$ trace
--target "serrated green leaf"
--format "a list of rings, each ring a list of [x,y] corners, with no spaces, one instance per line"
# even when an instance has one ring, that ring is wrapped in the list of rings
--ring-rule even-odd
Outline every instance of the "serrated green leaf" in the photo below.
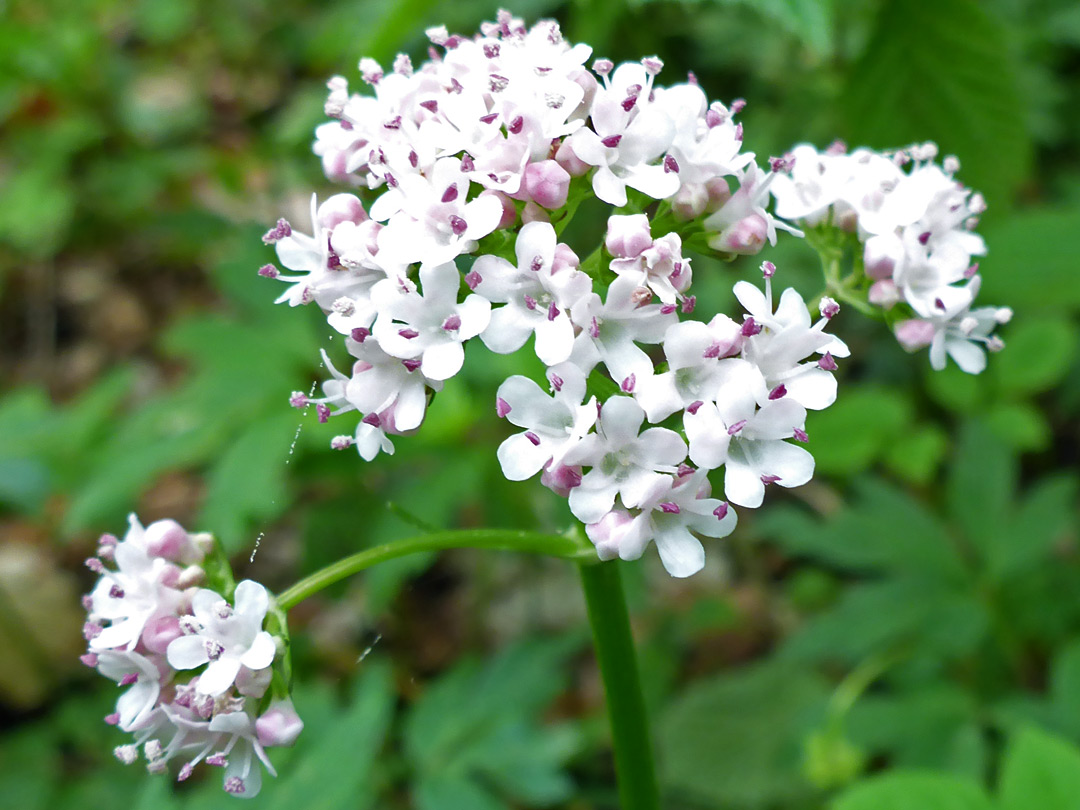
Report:
[[[848,505],[825,520],[813,520],[805,511],[778,507],[762,515],[758,524],[762,533],[791,553],[808,556],[846,570],[915,573],[928,579],[948,581],[963,580],[964,567],[954,545],[934,515],[904,493],[879,481],[868,479],[859,482]]]
[[[969,594],[941,584],[910,576],[852,585],[833,607],[809,619],[804,627],[786,641],[779,654],[786,659],[802,661],[839,661],[853,666],[871,655],[914,649],[926,654],[954,659],[971,653],[985,637],[990,625],[986,609]]]
[[[1010,740],[1005,755],[999,787],[1001,810],[1077,810],[1080,806],[1080,753],[1075,746],[1045,731],[1032,727],[1021,731]]]
[[[961,177],[966,184],[983,191],[991,206],[1009,206],[1014,189],[1027,171],[1031,147],[1023,116],[1016,111],[1025,105],[1017,90],[1015,60],[1004,25],[975,0],[940,0],[932,5],[918,0],[888,0],[880,8],[875,28],[860,59],[851,70],[843,98],[852,142],[883,149],[928,140],[936,140],[944,153],[958,154],[963,165]]]
[[[803,735],[819,725],[829,693],[823,681],[807,670],[772,664],[755,666],[695,683],[659,717],[660,780],[669,791],[718,807],[749,808],[773,806],[811,795],[814,790],[801,772]]]
[[[847,790],[829,805],[829,810],[993,810],[993,804],[981,786],[973,780],[929,772],[895,772],[872,778]]]
[[[583,639],[575,635],[544,641],[521,642],[507,649],[483,666],[473,660],[464,660],[430,686],[406,717],[404,746],[423,784],[452,775],[456,783],[476,783],[499,790],[502,794],[522,800],[549,803],[568,798],[573,786],[561,767],[578,746],[578,732],[570,726],[546,727],[539,723],[539,713],[561,689],[566,679],[564,661]]]

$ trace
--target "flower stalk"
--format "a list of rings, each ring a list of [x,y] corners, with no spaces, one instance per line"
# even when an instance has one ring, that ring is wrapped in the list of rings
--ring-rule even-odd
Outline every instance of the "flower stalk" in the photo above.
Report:
[[[541,554],[568,559],[584,565],[597,562],[594,548],[583,540],[572,536],[513,530],[489,529],[471,529],[429,533],[376,546],[346,557],[301,580],[277,596],[276,603],[281,610],[287,611],[304,600],[333,584],[382,562],[416,553],[463,548],[509,551]]]
[[[579,565],[594,642],[594,648],[604,685],[612,737],[621,810],[658,810],[660,806],[649,727],[627,607],[618,563],[611,562],[601,565]]]

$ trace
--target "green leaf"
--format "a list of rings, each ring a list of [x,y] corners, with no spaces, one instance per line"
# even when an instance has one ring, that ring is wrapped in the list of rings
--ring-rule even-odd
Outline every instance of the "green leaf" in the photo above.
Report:
[[[251,525],[273,519],[287,507],[286,486],[290,446],[302,418],[298,413],[284,408],[246,425],[222,451],[207,474],[207,494],[198,525],[208,527],[222,543],[227,553],[232,554],[250,545],[254,540]]]
[[[1054,387],[1065,375],[1075,354],[1080,335],[1080,329],[1071,321],[1060,317],[1026,320],[1007,332],[1007,350],[995,357],[990,371],[1003,393],[1014,395],[1028,395],[1040,393]]]
[[[1006,448],[981,423],[969,422],[962,427],[958,446],[947,483],[948,510],[950,517],[965,534],[970,544],[982,553],[984,560],[993,565],[993,558],[1001,553],[999,547],[1008,541],[1008,519],[1011,512],[1017,474],[1015,460]]]
[[[509,805],[494,796],[487,790],[459,774],[444,774],[427,775],[421,778],[414,789],[413,794],[418,810],[509,810]]]
[[[975,781],[937,773],[903,772],[893,772],[869,779],[847,790],[829,805],[829,810],[993,810],[993,805],[981,786]]]
[[[1021,731],[1010,740],[1005,755],[999,789],[1001,810],[1077,810],[1080,806],[1080,753],[1075,746],[1062,739],[1032,726]]]
[[[1080,205],[1064,209],[1047,208],[1028,210],[988,223],[983,233],[989,248],[989,255],[981,262],[983,283],[980,293],[981,300],[1014,306],[1018,313],[1080,308],[1080,274],[1076,270],[1075,256],[1080,253]],[[1008,351],[1012,351],[1012,336],[1009,329],[1005,334],[1009,341]],[[1047,295],[1047,290],[1053,290],[1053,295]]]
[[[990,407],[983,417],[988,428],[999,438],[1015,451],[1033,451],[1045,449],[1051,440],[1051,428],[1044,413],[1035,405],[1027,401],[1015,403],[998,403]]]
[[[828,691],[824,683],[811,672],[772,663],[750,667],[693,684],[659,719],[660,778],[667,789],[697,801],[721,807],[763,807],[795,802],[812,794],[813,789],[802,774],[802,742],[806,734],[821,723]]]
[[[881,6],[874,30],[859,61],[851,68],[844,100],[851,142],[881,149],[935,139],[944,153],[955,153],[963,163],[962,181],[984,192],[991,206],[1009,207],[1013,190],[1026,174],[1032,148],[1021,111],[1026,101],[1018,93],[1016,60],[1004,25],[975,0],[940,0],[931,4],[918,0],[889,0]]]
[[[950,581],[962,580],[964,573],[963,565],[951,541],[934,515],[905,493],[880,481],[868,479],[859,482],[848,504],[825,520],[813,520],[806,511],[781,505],[761,515],[758,525],[763,534],[792,554],[809,556],[823,562],[853,571],[910,572],[928,579]]]
[[[930,423],[909,429],[903,441],[891,444],[886,450],[885,462],[889,469],[907,481],[917,484],[927,484],[933,479],[948,447],[948,439],[942,428],[935,424]]]
[[[566,677],[565,660],[583,641],[577,634],[553,640],[521,642],[507,649],[483,666],[475,660],[464,660],[430,686],[408,713],[404,735],[405,749],[419,776],[418,801],[426,808],[440,805],[422,803],[435,798],[432,786],[452,777],[453,796],[485,795],[493,790],[506,797],[537,804],[553,804],[571,797],[574,787],[561,768],[581,745],[577,728],[567,725],[555,727],[541,725],[538,716],[563,687]]]
[[[862,387],[845,393],[828,410],[811,413],[807,428],[810,438],[809,449],[814,453],[817,472],[824,474],[850,475],[863,471],[876,461],[893,440],[899,437],[912,418],[910,402],[897,390],[871,387]]]

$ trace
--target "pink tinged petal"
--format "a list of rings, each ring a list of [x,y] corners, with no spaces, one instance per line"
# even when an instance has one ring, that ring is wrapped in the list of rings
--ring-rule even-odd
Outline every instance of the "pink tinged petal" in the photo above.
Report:
[[[256,671],[270,666],[276,654],[276,647],[273,639],[268,631],[260,631],[247,650],[240,659],[241,664],[251,670]]]
[[[705,553],[702,544],[696,539],[682,526],[673,526],[665,531],[658,531],[654,538],[658,553],[665,568],[670,575],[677,578],[684,578],[695,574],[704,567]]]
[[[169,644],[166,655],[169,665],[175,669],[180,670],[192,669],[207,663],[209,659],[203,637],[196,635],[178,637]]]
[[[493,232],[498,226],[503,217],[503,206],[498,197],[482,195],[466,205],[464,211],[468,221],[468,228],[463,232],[467,239],[479,239]]]
[[[538,474],[551,457],[550,449],[542,443],[535,443],[522,433],[509,437],[498,447],[497,456],[505,477],[512,481],[523,481]]]
[[[451,378],[459,372],[463,364],[464,358],[464,351],[462,345],[457,342],[450,341],[430,346],[424,351],[420,371],[431,380],[441,381]]]

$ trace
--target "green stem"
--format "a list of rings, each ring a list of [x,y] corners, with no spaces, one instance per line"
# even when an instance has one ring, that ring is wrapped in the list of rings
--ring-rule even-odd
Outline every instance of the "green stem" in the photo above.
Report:
[[[604,685],[612,734],[616,772],[621,810],[659,810],[659,796],[654,767],[650,734],[626,603],[617,561],[593,566],[580,565],[580,570],[594,642],[595,651]]]
[[[584,565],[595,559],[595,549],[581,540],[571,536],[512,530],[477,529],[434,532],[372,547],[342,559],[298,582],[277,596],[276,601],[280,610],[288,610],[310,596],[343,579],[385,561],[416,553],[462,548],[515,551],[542,554],[569,559]]]

